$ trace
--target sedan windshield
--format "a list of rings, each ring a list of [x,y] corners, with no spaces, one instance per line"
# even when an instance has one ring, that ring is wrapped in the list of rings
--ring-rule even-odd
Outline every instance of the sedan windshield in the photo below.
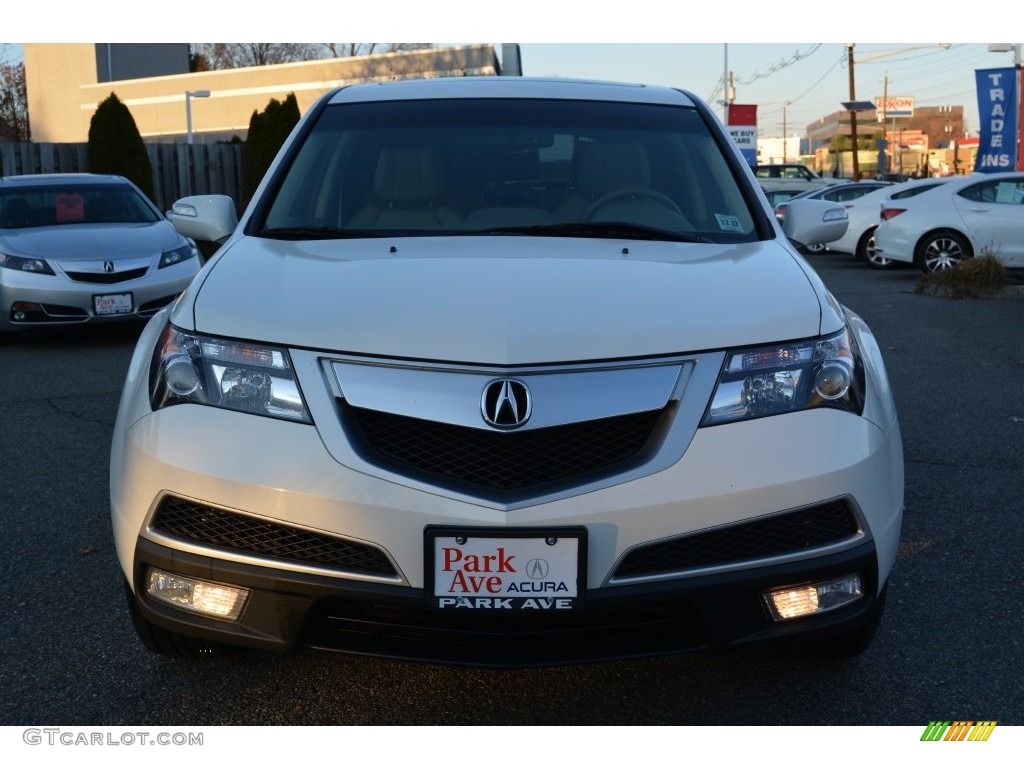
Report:
[[[512,235],[662,239],[691,242],[743,242],[757,239],[755,219],[720,146],[696,109],[677,106],[600,102],[516,99],[441,99],[330,105],[324,110],[292,161],[255,232],[261,236],[293,239],[437,234]]]
[[[159,216],[133,188],[127,185],[101,184],[93,185],[73,184],[75,185],[34,186],[0,190],[0,228],[14,229],[76,224],[119,223],[152,223],[159,220]]]

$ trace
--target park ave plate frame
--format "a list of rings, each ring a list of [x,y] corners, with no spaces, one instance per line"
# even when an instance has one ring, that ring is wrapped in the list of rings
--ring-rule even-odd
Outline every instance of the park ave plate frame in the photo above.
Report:
[[[132,292],[124,292],[120,293],[96,294],[93,295],[94,314],[97,316],[104,316],[130,314],[134,313],[134,300]]]
[[[578,610],[584,606],[586,589],[587,531],[585,527],[479,528],[429,526],[424,529],[425,596],[428,608],[439,610],[478,610],[490,614],[539,613],[544,611],[563,612]]]

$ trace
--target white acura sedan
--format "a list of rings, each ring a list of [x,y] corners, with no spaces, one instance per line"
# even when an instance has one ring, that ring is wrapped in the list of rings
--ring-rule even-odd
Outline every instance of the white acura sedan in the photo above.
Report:
[[[881,258],[914,264],[927,273],[950,268],[964,260],[985,253],[993,254],[1009,267],[1024,267],[1024,173],[1008,173],[976,174],[951,179],[910,199],[890,201],[882,205],[881,222],[874,234],[874,247]]]
[[[236,228],[228,199],[189,197],[175,204],[173,219],[183,234],[225,242],[178,302],[150,321],[131,361],[115,428],[110,467],[113,529],[134,625],[147,648],[171,656],[199,655],[232,646],[285,650],[301,646],[455,664],[527,666],[642,656],[756,643],[801,643],[832,657],[861,653],[876,631],[897,549],[903,506],[903,461],[898,423],[878,344],[861,319],[837,303],[791,242],[829,242],[845,230],[845,208],[823,201],[794,202],[780,228],[741,155],[706,105],[689,93],[667,88],[526,78],[462,78],[343,87],[326,95],[306,114],[286,143]]]
[[[844,202],[849,219],[846,233],[828,246],[831,251],[850,253],[870,267],[881,269],[891,266],[892,261],[878,253],[874,244],[874,233],[881,221],[881,210],[891,201],[906,200],[947,181],[945,176],[904,182],[899,184],[882,186],[854,199]]]
[[[199,254],[195,242],[182,236],[134,184],[120,176],[88,174],[42,174],[0,177],[0,334],[32,328],[75,325],[150,318],[184,291],[199,270]]]

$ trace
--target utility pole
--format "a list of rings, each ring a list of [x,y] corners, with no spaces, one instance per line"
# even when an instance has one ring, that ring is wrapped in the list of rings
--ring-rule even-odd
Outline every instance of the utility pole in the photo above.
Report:
[[[853,180],[857,181],[860,177],[858,155],[857,123],[856,112],[851,109],[850,116],[852,147],[852,160]],[[854,63],[854,43],[847,43],[848,59],[849,81],[849,96],[851,104],[856,101],[855,90]]]
[[[887,119],[887,111],[888,77],[886,73],[884,77],[882,115],[881,126],[882,124],[882,139],[883,143],[882,152],[887,154],[888,144],[886,133],[887,127],[886,121]],[[886,161],[886,172],[892,171],[888,166],[888,161]]]
[[[724,57],[722,82],[723,86],[723,124],[729,125],[729,103],[730,99],[729,95],[730,81],[728,62],[728,44],[724,43]]]
[[[787,121],[787,108],[790,103],[789,101],[784,101],[783,106],[783,163],[788,162],[788,144]]]

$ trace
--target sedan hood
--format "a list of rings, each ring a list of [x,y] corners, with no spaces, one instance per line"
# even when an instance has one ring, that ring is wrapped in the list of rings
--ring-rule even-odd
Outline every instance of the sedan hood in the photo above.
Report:
[[[448,237],[298,242],[242,238],[210,263],[175,309],[174,323],[202,333],[341,352],[398,358],[503,365],[532,364],[652,356],[811,337],[821,333],[823,307],[832,314],[831,326],[839,322],[820,282],[810,269],[778,241],[727,245],[520,237]]]
[[[15,230],[5,230],[2,237],[3,246],[15,255],[62,260],[94,260],[98,258],[113,259],[154,255],[181,245],[181,238],[166,220],[149,223],[66,224],[50,227],[40,227]]]

